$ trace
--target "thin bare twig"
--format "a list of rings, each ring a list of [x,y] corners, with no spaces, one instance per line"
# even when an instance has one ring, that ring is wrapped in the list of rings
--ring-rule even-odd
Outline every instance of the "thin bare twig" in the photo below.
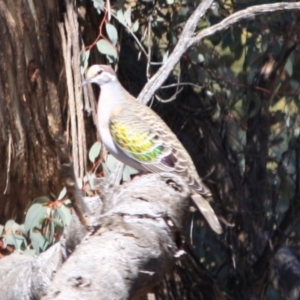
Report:
[[[191,86],[197,88],[203,88],[203,86],[202,86],[188,82],[179,82],[181,83],[177,83],[165,85],[160,88],[163,89],[164,89],[172,87],[183,86]]]
[[[286,10],[295,10],[300,9],[300,2],[291,3],[281,2],[282,3],[270,4],[256,5],[243,10],[237,12],[229,16],[223,20],[219,23],[215,25],[203,30],[190,40],[189,47],[199,42],[205,38],[225,29],[234,24],[244,19],[248,19],[269,12],[276,12]]]

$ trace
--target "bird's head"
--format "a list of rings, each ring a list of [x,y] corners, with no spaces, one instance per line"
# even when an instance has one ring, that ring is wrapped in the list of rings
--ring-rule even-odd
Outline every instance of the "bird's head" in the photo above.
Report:
[[[88,70],[86,74],[86,78],[81,85],[85,85],[89,83],[95,83],[99,85],[100,87],[105,84],[116,81],[117,79],[116,75],[112,68],[110,66],[106,65],[92,65]]]

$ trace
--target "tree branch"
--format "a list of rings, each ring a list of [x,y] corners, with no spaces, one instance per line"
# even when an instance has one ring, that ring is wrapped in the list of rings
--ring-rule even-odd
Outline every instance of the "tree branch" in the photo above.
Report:
[[[189,47],[190,40],[194,33],[196,27],[200,19],[211,5],[214,0],[203,0],[199,5],[195,11],[188,20],[183,30],[178,42],[169,58],[168,58],[166,62],[155,74],[149,81],[143,89],[139,95],[138,100],[143,103],[147,103],[151,98],[154,94],[157,89],[161,86],[168,76],[180,59],[184,53]]]
[[[276,12],[286,10],[293,10],[300,9],[300,2],[292,3],[280,2],[282,3],[270,4],[266,4],[253,6],[235,13],[229,16],[223,20],[219,23],[215,25],[203,30],[190,40],[189,47],[201,41],[205,38],[225,29],[232,25],[233,25],[240,21],[244,19],[252,18],[261,14],[269,12]]]
[[[174,257],[178,252],[181,242],[180,233],[185,222],[189,201],[190,191],[183,178],[170,174],[161,173],[144,176],[134,181],[129,185],[123,186],[121,190],[114,198],[112,202],[116,204],[113,208],[100,217],[101,227],[93,234],[87,235],[82,243],[76,246],[75,250],[58,271],[44,299],[80,299],[96,299],[139,299],[147,294],[156,285],[160,282],[165,274],[169,272],[175,261]]]
[[[147,103],[167,78],[184,53],[192,46],[200,42],[205,38],[223,30],[243,19],[250,18],[268,12],[273,12],[287,10],[293,10],[300,9],[300,3],[285,3],[285,2],[273,4],[266,4],[253,6],[235,13],[229,16],[219,23],[215,25],[203,30],[193,37],[195,29],[200,19],[211,5],[213,1],[210,0],[206,1],[202,1],[195,11],[188,20],[184,28],[177,44],[173,51],[167,60],[149,81],[145,86],[137,99],[143,103]]]

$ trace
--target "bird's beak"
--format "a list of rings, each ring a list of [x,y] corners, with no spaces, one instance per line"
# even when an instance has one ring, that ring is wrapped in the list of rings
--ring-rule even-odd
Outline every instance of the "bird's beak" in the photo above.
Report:
[[[82,82],[81,86],[84,86],[92,82],[92,80],[90,79],[86,79]]]

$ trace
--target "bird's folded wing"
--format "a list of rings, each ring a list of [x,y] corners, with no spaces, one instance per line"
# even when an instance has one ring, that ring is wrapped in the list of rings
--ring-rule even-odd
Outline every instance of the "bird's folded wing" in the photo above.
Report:
[[[113,116],[110,121],[110,131],[113,139],[116,144],[127,156],[143,165],[143,167],[151,172],[172,172],[175,168],[176,157],[174,157],[172,146],[163,141],[160,136],[161,133],[150,127],[145,121],[138,118],[123,117],[121,114],[117,116]]]

